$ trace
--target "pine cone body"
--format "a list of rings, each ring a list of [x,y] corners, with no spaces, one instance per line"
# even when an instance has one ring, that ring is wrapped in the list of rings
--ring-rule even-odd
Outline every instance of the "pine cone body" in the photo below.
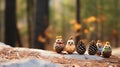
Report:
[[[110,57],[112,52],[110,51],[103,51],[102,56],[105,58],[109,58]]]
[[[59,44],[55,43],[54,45],[54,49],[57,53],[61,53],[61,50],[62,52],[65,46],[64,44]]]
[[[76,49],[77,53],[81,55],[85,53],[86,49],[85,44],[83,41],[84,40],[80,40],[76,46]]]
[[[88,54],[91,55],[95,55],[97,52],[97,48],[96,44],[94,40],[93,40],[89,43]]]
[[[62,36],[58,36],[57,35],[56,40],[54,44],[53,48],[57,53],[61,53],[61,50],[62,52],[65,46],[64,43],[62,39]]]
[[[109,42],[106,42],[105,46],[103,47],[102,56],[106,58],[109,58],[111,56],[112,50]]]
[[[69,53],[67,54],[72,54],[75,50],[75,45],[73,40],[68,40],[66,45],[65,48],[65,50]]]

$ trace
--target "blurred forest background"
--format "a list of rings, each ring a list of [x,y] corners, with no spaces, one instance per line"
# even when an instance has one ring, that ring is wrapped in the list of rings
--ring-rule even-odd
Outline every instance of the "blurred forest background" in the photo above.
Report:
[[[64,40],[67,41],[67,39],[71,36],[75,36],[76,38],[76,40],[83,39],[87,41],[96,40],[96,41],[99,39],[104,42],[106,41],[110,41],[112,46],[115,47],[120,47],[120,4],[120,0],[0,0],[0,41],[2,42],[6,42],[4,43],[9,44],[12,46],[25,47],[38,48],[52,50],[52,47],[54,42],[57,35],[62,35]]]

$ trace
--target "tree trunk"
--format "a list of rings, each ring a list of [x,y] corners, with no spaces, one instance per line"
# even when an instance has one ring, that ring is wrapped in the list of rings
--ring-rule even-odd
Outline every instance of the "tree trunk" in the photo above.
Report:
[[[16,40],[17,39],[16,34],[16,30],[17,32],[16,27],[16,0],[5,0],[5,43],[11,45],[11,46],[15,46]]]
[[[80,17],[80,0],[76,0],[76,21],[79,25],[81,21],[79,20],[81,20]],[[79,28],[76,32],[77,36],[76,34],[76,45],[81,38],[81,33],[80,35],[81,31],[80,33],[81,30]]]
[[[49,20],[48,22],[49,18],[48,16],[49,16],[48,4],[49,0],[36,0],[36,13],[34,27],[34,39],[33,37],[34,43],[34,48],[38,48],[43,49],[45,48],[45,43],[47,42],[45,38],[46,38],[45,31],[47,28],[49,24]]]
[[[3,22],[4,18],[4,13],[3,6],[2,6],[4,2],[4,0],[0,0],[0,41],[3,42],[4,40],[4,20]]]
[[[27,0],[27,17],[28,29],[28,37],[29,47],[33,47],[33,41],[32,43],[33,35],[33,28],[34,16],[34,9],[35,11],[34,6],[34,0]]]

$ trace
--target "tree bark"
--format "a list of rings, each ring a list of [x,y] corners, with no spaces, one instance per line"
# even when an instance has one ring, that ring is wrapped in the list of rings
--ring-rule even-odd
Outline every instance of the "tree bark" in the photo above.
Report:
[[[35,11],[34,7],[35,3],[34,5],[34,0],[27,0],[27,17],[28,29],[28,37],[29,47],[33,47],[33,41],[32,43],[33,35],[33,28],[34,16],[34,9]]]
[[[76,0],[76,21],[79,25],[81,21],[79,20],[81,20],[80,17],[80,0]],[[81,33],[80,35],[81,31],[80,33],[81,30],[79,28],[76,32],[77,36],[76,34],[76,45],[81,38]]]
[[[1,4],[2,1],[0,0],[0,32],[2,33],[2,15]],[[0,36],[0,42],[2,39],[2,35],[1,33]]]
[[[49,18],[48,15],[49,17],[49,12],[48,8],[49,10],[48,5],[49,0],[36,0],[36,13],[34,27],[34,39],[33,37],[34,43],[34,48],[38,48],[43,49],[45,48],[45,42],[43,42],[44,39],[46,38],[45,31],[47,28],[49,24],[49,20],[48,22]],[[39,38],[40,38],[40,39],[39,40]],[[47,42],[47,41],[46,40],[46,42]],[[42,40],[42,39],[43,39],[43,40]]]
[[[11,45],[11,46],[15,46],[16,40],[17,39],[16,34],[16,30],[17,32],[16,27],[16,0],[5,0],[5,43]]]

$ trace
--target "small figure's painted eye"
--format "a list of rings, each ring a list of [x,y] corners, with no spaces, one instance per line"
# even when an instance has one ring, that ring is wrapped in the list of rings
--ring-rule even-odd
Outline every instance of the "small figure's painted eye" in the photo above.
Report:
[[[73,42],[70,43],[73,44]]]
[[[59,42],[59,40],[56,41]]]
[[[67,43],[70,44],[70,42]]]

